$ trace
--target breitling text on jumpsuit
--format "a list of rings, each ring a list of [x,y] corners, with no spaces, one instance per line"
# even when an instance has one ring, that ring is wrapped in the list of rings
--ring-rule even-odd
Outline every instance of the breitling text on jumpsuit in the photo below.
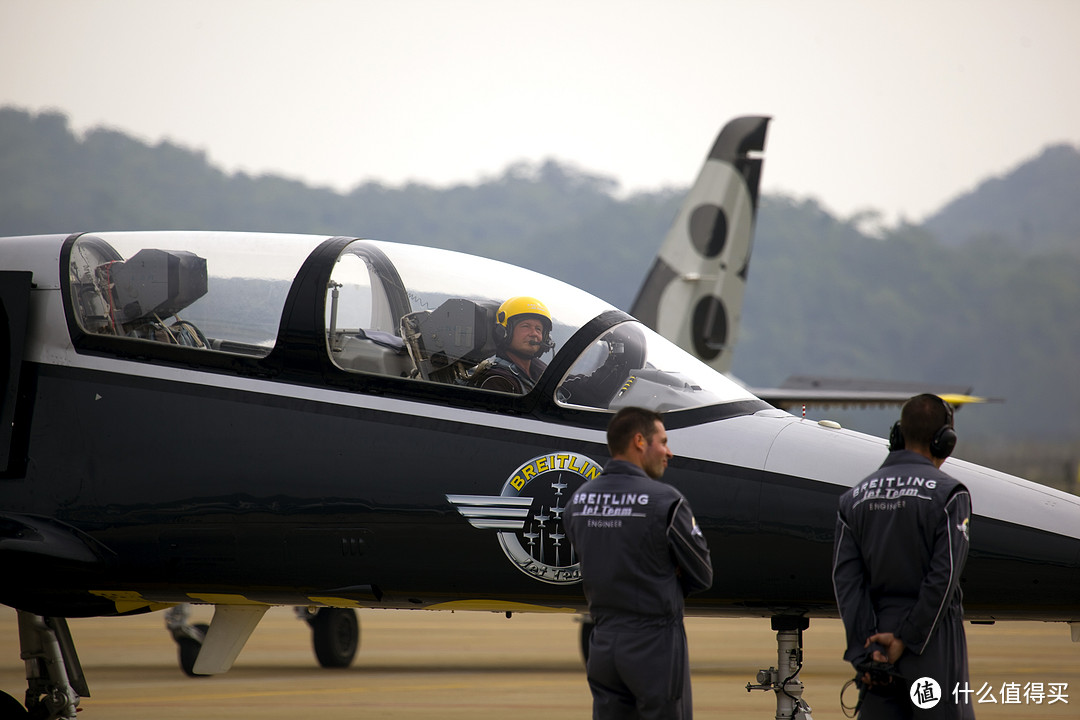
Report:
[[[644,512],[635,512],[635,508],[647,506],[649,501],[649,495],[645,493],[638,494],[632,493],[576,493],[573,498],[573,504],[584,506],[578,514],[589,518],[587,522],[589,527],[621,527],[621,521],[617,518],[634,517],[645,517]]]

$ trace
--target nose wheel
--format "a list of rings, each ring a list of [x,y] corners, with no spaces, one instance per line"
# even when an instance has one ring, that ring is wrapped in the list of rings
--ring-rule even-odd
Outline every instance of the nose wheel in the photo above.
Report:
[[[81,697],[90,696],[65,618],[39,616],[19,610],[17,614],[22,658],[25,662],[27,681],[26,704],[25,708],[12,696],[0,693],[0,718],[33,718],[37,720],[74,720]]]

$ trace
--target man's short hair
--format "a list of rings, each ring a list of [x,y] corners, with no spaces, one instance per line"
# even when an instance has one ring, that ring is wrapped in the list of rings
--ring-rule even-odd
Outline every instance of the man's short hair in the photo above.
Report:
[[[936,395],[927,393],[913,397],[906,402],[902,409],[901,414],[900,424],[904,439],[908,446],[915,445],[929,447],[936,433],[944,426],[953,427],[952,412],[943,399]]]
[[[609,423],[607,431],[607,441],[609,452],[613,455],[619,455],[628,450],[631,442],[637,433],[641,433],[648,442],[655,433],[657,422],[663,423],[663,419],[660,413],[639,407],[624,407],[617,412]]]

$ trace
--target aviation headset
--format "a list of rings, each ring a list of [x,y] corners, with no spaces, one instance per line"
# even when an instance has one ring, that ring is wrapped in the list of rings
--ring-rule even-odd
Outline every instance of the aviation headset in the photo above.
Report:
[[[953,407],[939,396],[931,395],[941,402],[945,412],[945,422],[935,433],[931,439],[929,446],[930,453],[934,458],[944,459],[949,457],[953,451],[957,442],[957,436],[953,427]],[[905,448],[905,439],[901,429],[901,423],[898,419],[891,428],[889,438],[889,451],[901,450]]]
[[[516,318],[523,315],[539,317],[544,327],[544,331],[538,356],[554,348],[550,338],[550,333],[553,326],[550,313],[544,304],[535,298],[524,296],[515,296],[504,301],[497,310],[494,331],[494,338],[497,347],[502,348],[510,341]]]

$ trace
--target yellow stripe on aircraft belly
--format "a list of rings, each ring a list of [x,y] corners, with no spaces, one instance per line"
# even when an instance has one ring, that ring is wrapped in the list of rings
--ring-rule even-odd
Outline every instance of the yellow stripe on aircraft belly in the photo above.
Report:
[[[151,601],[143,597],[139,593],[126,591],[90,590],[90,593],[111,601],[116,605],[117,614],[125,614],[144,609],[151,611],[156,611],[173,607],[174,603],[163,603]]]
[[[187,593],[190,598],[195,601],[216,605],[234,605],[257,606],[272,606],[271,603],[262,602],[249,599],[239,594],[214,594],[210,593],[206,594]]]
[[[372,606],[363,604],[355,600],[328,596],[309,596],[308,599],[313,603],[330,607],[351,608],[367,608]]]
[[[484,600],[461,600],[429,605],[424,609],[437,610],[488,611],[495,612],[520,612],[543,613],[579,613],[580,611],[572,608],[560,607],[552,607],[508,601]]]

